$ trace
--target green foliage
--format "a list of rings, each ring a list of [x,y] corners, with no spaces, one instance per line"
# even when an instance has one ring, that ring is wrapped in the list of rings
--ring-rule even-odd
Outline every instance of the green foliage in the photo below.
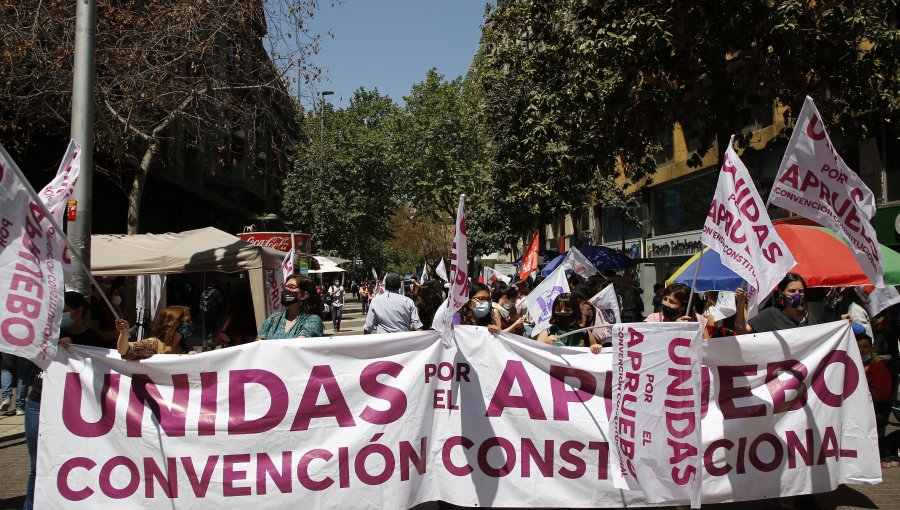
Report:
[[[832,130],[859,137],[881,121],[895,122],[900,108],[900,52],[895,0],[860,0],[849,2],[732,2],[721,0],[604,2],[599,0],[509,0],[488,11],[483,50],[476,64],[481,122],[487,128],[496,166],[495,181],[509,186],[503,202],[525,220],[542,223],[589,202],[592,195],[603,205],[623,200],[621,184],[640,181],[653,173],[661,133],[680,122],[689,137],[696,140],[694,163],[718,142],[719,151],[733,132],[744,142],[760,112],[771,112],[775,103],[787,106],[796,112],[807,94],[815,97]],[[879,114],[861,118],[860,113],[871,111]]]
[[[361,257],[368,265],[385,266],[384,246],[391,236],[390,219],[396,204],[397,178],[388,160],[391,144],[391,121],[398,108],[387,96],[360,88],[355,93],[348,109],[334,110],[327,106],[323,116],[309,115],[303,119],[307,143],[302,145],[284,182],[283,216],[293,228],[310,232],[324,249],[333,250],[348,258]]]

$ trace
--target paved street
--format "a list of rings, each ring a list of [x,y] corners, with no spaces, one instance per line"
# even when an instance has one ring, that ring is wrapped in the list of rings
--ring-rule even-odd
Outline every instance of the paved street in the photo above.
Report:
[[[3,415],[0,418],[0,509],[13,509],[22,507],[29,462],[24,437],[24,417]],[[884,482],[877,486],[845,486],[834,492],[816,495],[815,499],[822,509],[900,509],[900,467],[885,469],[883,473]],[[362,334],[364,320],[358,300],[348,298],[340,335]],[[763,507],[760,503],[747,503],[703,506],[705,508],[735,510],[749,510]],[[436,504],[420,505],[417,510],[430,510],[438,508]],[[900,423],[894,422],[888,431],[900,430]],[[329,321],[325,325],[326,335],[331,333],[331,325]],[[783,508],[793,508],[791,501],[783,503]]]

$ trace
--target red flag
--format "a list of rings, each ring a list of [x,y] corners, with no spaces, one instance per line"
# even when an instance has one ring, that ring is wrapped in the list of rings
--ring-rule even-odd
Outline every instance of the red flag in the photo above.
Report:
[[[539,233],[536,231],[522,259],[521,267],[519,273],[519,279],[524,280],[533,272],[537,270],[538,264],[538,255]]]

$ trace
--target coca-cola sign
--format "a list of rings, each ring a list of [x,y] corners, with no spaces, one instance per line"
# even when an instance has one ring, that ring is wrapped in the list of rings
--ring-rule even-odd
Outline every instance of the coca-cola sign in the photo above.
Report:
[[[303,233],[277,232],[252,232],[237,234],[241,239],[255,245],[267,247],[286,252],[291,250],[291,237],[293,234],[294,244],[297,252],[308,253],[311,251],[311,235]]]

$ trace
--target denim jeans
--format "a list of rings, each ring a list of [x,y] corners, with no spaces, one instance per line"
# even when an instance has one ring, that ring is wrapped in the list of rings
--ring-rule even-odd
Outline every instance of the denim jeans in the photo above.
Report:
[[[12,386],[13,382],[16,378],[11,371],[3,368],[0,374],[0,392],[3,400],[9,400],[11,396]],[[18,379],[17,384],[15,406],[17,408],[24,408],[25,402],[25,397],[26,385],[24,379]]]
[[[0,373],[0,391],[2,391],[2,400],[9,400],[11,396],[12,386],[13,380],[14,378],[12,372],[4,368]]]
[[[31,464],[27,484],[25,501],[23,510],[31,510],[33,507],[34,491],[36,471],[36,464],[37,446],[39,431],[39,425],[40,403],[31,399],[27,399],[25,403],[25,434],[26,442]]]

